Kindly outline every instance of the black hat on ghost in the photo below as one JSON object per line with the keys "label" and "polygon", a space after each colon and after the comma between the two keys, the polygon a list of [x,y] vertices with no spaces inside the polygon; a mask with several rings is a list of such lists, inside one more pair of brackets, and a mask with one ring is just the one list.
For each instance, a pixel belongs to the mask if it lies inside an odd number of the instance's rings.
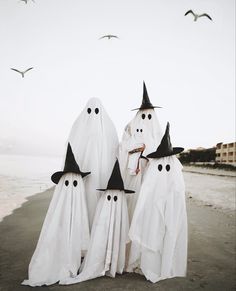
{"label": "black hat on ghost", "polygon": [[80,171],[79,165],[77,163],[74,156],[70,143],[68,143],[67,151],[66,155],[65,166],[64,164],[64,169],[65,170],[56,172],[51,176],[51,180],[57,185],[60,179],[64,174],[71,173],[79,174],[83,177],[82,178],[86,176],[92,172],[84,172]]}
{"label": "black hat on ghost", "polygon": [[141,108],[132,109],[132,111],[135,110],[144,110],[148,109],[161,108],[160,106],[153,106],[149,98],[146,87],[145,82],[143,82],[143,96],[142,103],[140,107]]}
{"label": "black hat on ghost", "polygon": [[119,163],[117,159],[114,166],[112,173],[108,182],[107,187],[106,189],[96,189],[99,191],[113,190],[117,190],[124,191],[126,193],[135,193],[135,191],[124,189],[124,185],[120,170]]}
{"label": "black hat on ghost", "polygon": [[177,154],[183,151],[185,149],[181,147],[172,147],[172,145],[170,139],[169,131],[170,125],[168,121],[166,128],[165,133],[161,141],[161,142],[156,151],[151,153],[147,155],[147,158],[158,158],[165,157]]}

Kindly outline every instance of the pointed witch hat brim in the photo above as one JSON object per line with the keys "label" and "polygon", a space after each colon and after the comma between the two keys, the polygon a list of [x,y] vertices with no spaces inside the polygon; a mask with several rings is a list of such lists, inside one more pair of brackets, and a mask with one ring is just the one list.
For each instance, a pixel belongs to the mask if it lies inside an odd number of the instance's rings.
{"label": "pointed witch hat brim", "polygon": [[184,148],[180,147],[172,147],[172,145],[170,139],[169,131],[170,125],[168,121],[166,128],[165,133],[161,141],[161,142],[156,151],[151,153],[147,155],[147,158],[160,158],[178,154],[184,150]]}
{"label": "pointed witch hat brim", "polygon": [[107,185],[107,188],[105,189],[96,189],[99,191],[116,190],[124,191],[124,192],[128,194],[129,193],[134,193],[136,192],[132,190],[128,190],[124,188],[124,185],[120,170],[118,159],[117,159],[113,168],[113,170]]}
{"label": "pointed witch hat brim", "polygon": [[145,82],[143,82],[143,97],[141,106],[139,108],[133,109],[130,111],[139,110],[153,109],[156,108],[163,108],[159,106],[153,106],[149,98],[146,87]]}
{"label": "pointed witch hat brim", "polygon": [[74,156],[70,143],[68,143],[67,151],[66,155],[65,166],[64,164],[64,169],[65,170],[56,172],[51,176],[51,180],[56,184],[58,184],[59,181],[63,175],[69,173],[73,173],[78,174],[82,176],[82,178],[90,174],[92,172],[84,172],[80,171],[79,165],[77,163]]}

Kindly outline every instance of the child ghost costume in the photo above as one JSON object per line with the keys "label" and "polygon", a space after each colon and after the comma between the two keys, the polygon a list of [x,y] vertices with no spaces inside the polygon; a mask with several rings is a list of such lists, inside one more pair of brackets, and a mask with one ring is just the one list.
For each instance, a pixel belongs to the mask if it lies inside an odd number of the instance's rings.
{"label": "child ghost costume", "polygon": [[120,144],[119,151],[119,158],[121,166],[121,171],[124,178],[125,185],[130,188],[135,190],[136,194],[128,198],[128,206],[130,218],[131,220],[133,213],[138,197],[142,179],[143,173],[147,163],[142,157],[145,156],[156,149],[160,142],[162,137],[162,134],[158,119],[154,110],[154,108],[161,108],[158,106],[153,106],[149,98],[146,87],[145,83],[143,83],[143,97],[141,107],[133,110],[138,110],[137,114],[129,123],[126,127]]}
{"label": "child ghost costume", "polygon": [[87,171],[93,169],[92,174],[86,179],[85,184],[86,195],[88,210],[90,226],[91,227],[98,199],[100,196],[96,188],[104,188],[111,172],[116,159],[118,148],[118,138],[116,129],[101,103],[99,99],[95,98],[91,98],[87,103],[84,109],[74,123],[69,136],[69,141],[73,149],[76,160],[83,169]]}
{"label": "child ghost costume", "polygon": [[81,263],[81,252],[87,250],[90,238],[88,217],[83,180],[82,178],[91,173],[81,172],[78,165],[75,160],[71,147],[68,145],[64,170],[53,174],[51,178],[54,183],[57,184],[41,231],[37,246],[30,263],[28,273],[28,280],[24,280],[21,284],[33,286],[51,285],[72,274],[76,275]]}
{"label": "child ghost costume", "polygon": [[150,160],[144,176],[139,196],[131,224],[129,235],[132,242],[129,257],[129,261],[127,270],[130,272],[135,271],[136,268],[140,268],[145,277],[153,283],[168,278],[179,276],[185,276],[186,272],[187,256],[187,221],[185,199],[185,189],[182,171],[182,166],[179,161],[174,155],[182,151],[184,148],[172,148],[169,135],[169,124],[168,122],[165,134],[157,150],[147,156]]}
{"label": "child ghost costume", "polygon": [[82,266],[82,271],[76,278],[69,278],[61,281],[61,284],[73,284],[98,277],[106,275],[113,277],[115,277],[116,273],[122,274],[125,266],[126,245],[128,241],[129,222],[126,198],[126,193],[134,193],[134,191],[124,189],[123,181],[121,175],[118,161],[116,161],[106,189],[98,189],[101,191],[105,191],[100,198],[97,206],[92,229],[91,238],[88,251]]}

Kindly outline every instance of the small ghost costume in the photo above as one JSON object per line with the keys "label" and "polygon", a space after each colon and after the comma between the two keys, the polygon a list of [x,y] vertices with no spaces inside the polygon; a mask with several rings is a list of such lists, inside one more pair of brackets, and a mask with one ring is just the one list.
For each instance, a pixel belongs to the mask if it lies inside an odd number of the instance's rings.
{"label": "small ghost costume", "polygon": [[114,168],[106,189],[100,189],[100,191],[105,191],[100,198],[97,206],[92,229],[90,245],[82,267],[82,271],[77,277],[65,279],[59,283],[62,284],[73,284],[105,275],[115,277],[116,273],[122,274],[125,266],[126,245],[128,242],[129,220],[125,193],[133,193],[133,191],[124,189],[123,181],[120,172],[118,160],[116,162]]}
{"label": "small ghost costume", "polygon": [[139,197],[130,227],[129,236],[132,241],[127,271],[131,272],[136,271],[138,267],[146,278],[154,283],[164,279],[179,276],[185,276],[186,272],[187,258],[187,221],[185,199],[185,187],[182,172],[182,165],[174,155],[182,151],[184,148],[172,148],[169,136],[169,125],[168,123],[165,134],[156,152],[149,154],[147,158],[151,158],[147,167],[142,184]]}
{"label": "small ghost costume", "polygon": [[111,172],[116,159],[119,144],[116,129],[101,103],[99,99],[95,98],[91,98],[87,103],[84,109],[74,123],[69,136],[69,141],[73,149],[76,160],[83,169],[87,171],[93,169],[92,174],[86,179],[85,184],[86,195],[88,210],[90,226],[91,227],[98,199],[100,195],[96,189],[97,187],[104,188]]}
{"label": "small ghost costume", "polygon": [[82,173],[75,161],[70,145],[68,146],[64,171],[54,173],[52,176],[52,181],[57,184],[45,218],[36,249],[33,255],[29,266],[28,275],[29,279],[22,282],[23,285],[38,286],[47,285],[51,285],[72,274],[76,275],[81,263],[82,252],[87,250],[90,238],[88,217],[87,210],[84,186],[82,178],[90,173]]}
{"label": "small ghost costume", "polygon": [[[126,127],[120,144],[119,151],[119,158],[121,166],[121,171],[124,178],[125,185],[130,188],[135,190],[136,194],[128,198],[128,206],[130,218],[131,219],[135,208],[136,202],[138,198],[142,178],[147,162],[143,157],[144,157],[156,149],[160,142],[162,137],[162,133],[154,108],[161,108],[157,106],[153,106],[149,99],[145,83],[143,83],[143,96],[142,105],[138,108],[133,110],[138,110],[137,114],[130,122]],[[145,148],[141,148],[144,146],[145,144]]]}

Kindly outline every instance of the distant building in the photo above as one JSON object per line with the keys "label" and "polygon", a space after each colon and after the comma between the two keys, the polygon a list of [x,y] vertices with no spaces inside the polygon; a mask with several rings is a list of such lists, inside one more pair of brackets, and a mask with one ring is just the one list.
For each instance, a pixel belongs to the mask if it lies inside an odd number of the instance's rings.
{"label": "distant building", "polygon": [[216,145],[216,162],[219,163],[223,163],[236,165],[236,142],[228,143],[229,144],[224,144],[221,142]]}
{"label": "distant building", "polygon": [[178,157],[182,163],[211,163],[226,164],[236,166],[236,142],[232,142],[227,144],[219,143],[214,147],[210,148],[206,148],[198,147],[200,148],[186,150],[179,154]]}

